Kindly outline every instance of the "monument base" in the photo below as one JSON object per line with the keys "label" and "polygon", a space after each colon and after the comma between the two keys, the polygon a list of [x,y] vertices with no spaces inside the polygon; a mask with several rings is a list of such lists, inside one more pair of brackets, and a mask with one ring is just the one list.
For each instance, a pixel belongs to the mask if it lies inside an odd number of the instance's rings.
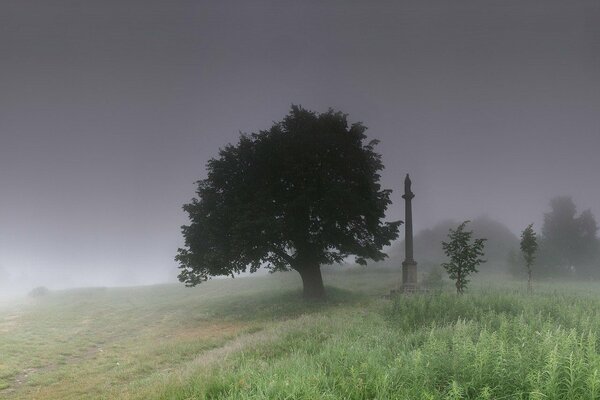
{"label": "monument base", "polygon": [[414,292],[418,290],[417,281],[417,263],[414,261],[404,261],[402,264],[402,292]]}

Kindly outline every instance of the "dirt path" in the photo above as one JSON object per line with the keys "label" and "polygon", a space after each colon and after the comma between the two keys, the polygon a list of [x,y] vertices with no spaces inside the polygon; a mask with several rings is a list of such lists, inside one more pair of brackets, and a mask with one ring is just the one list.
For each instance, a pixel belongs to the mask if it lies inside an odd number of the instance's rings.
{"label": "dirt path", "polygon": [[227,342],[223,346],[204,352],[199,355],[189,364],[188,369],[191,370],[201,367],[207,367],[217,362],[221,362],[227,360],[229,356],[233,355],[245,349],[252,348],[258,345],[275,341],[287,333],[301,327],[304,323],[306,316],[301,316],[295,319],[279,322],[273,326],[265,328],[257,332],[241,335]]}

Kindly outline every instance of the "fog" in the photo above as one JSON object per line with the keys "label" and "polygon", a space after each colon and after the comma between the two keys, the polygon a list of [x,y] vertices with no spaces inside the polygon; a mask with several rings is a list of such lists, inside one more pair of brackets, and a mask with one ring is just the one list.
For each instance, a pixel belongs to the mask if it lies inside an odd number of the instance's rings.
{"label": "fog", "polygon": [[180,207],[194,196],[195,181],[205,177],[205,164],[225,144],[236,141],[239,133],[266,129],[286,115],[292,103],[319,112],[331,107],[349,114],[350,122],[363,121],[369,137],[382,140],[377,149],[384,157],[383,186],[394,190],[388,220],[403,219],[402,181],[407,172],[413,177],[415,231],[428,228],[445,219],[462,220],[484,215],[501,222],[517,235],[530,221],[539,228],[551,197],[570,194],[580,210],[589,209],[600,217],[600,3],[596,1],[497,1],[365,2],[353,1],[309,2],[106,1],[100,2],[6,0],[0,7],[0,293],[23,292],[41,284],[51,288],[150,284],[176,280],[175,254],[182,241],[180,227],[187,219]]}

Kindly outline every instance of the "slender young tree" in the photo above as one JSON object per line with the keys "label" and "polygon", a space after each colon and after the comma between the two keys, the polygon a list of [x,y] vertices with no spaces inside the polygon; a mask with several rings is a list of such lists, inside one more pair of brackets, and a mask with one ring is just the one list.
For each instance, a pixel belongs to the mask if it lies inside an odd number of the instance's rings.
{"label": "slender young tree", "polygon": [[374,148],[378,141],[367,141],[366,128],[360,123],[349,125],[345,114],[331,110],[321,115],[293,105],[290,114],[266,131],[241,136],[237,144],[224,146],[218,157],[208,161],[206,178],[198,182],[197,197],[183,207],[190,217],[190,224],[182,227],[185,244],[176,257],[180,265],[179,280],[189,286],[194,286],[214,276],[229,276],[248,270],[253,273],[262,266],[272,271],[296,270],[302,279],[305,298],[322,298],[325,294],[320,265],[337,263],[352,255],[356,256],[356,262],[364,265],[368,259],[379,261],[387,256],[380,250],[397,237],[400,221],[384,222],[385,211],[390,203],[390,190],[382,188],[380,183],[381,157]]}
{"label": "slender young tree", "polygon": [[520,247],[525,261],[525,265],[527,270],[528,280],[527,290],[530,294],[532,291],[532,267],[535,261],[537,249],[538,249],[537,236],[533,229],[533,224],[529,224],[523,231],[521,235]]}
{"label": "slender young tree", "polygon": [[455,283],[457,294],[463,294],[464,290],[469,282],[468,277],[470,274],[478,272],[477,266],[487,261],[480,257],[484,256],[483,250],[487,239],[483,238],[479,238],[472,240],[472,231],[465,231],[465,226],[471,221],[463,221],[455,230],[451,229],[448,235],[448,242],[442,242],[442,246],[445,254],[449,257],[449,262],[442,264],[449,276]]}

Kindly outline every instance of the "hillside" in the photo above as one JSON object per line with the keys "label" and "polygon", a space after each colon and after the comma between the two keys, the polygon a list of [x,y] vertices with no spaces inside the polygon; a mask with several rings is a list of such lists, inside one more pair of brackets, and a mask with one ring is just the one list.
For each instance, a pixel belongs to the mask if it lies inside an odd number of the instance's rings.
{"label": "hillside", "polygon": [[195,399],[474,399],[529,398],[580,399],[597,398],[600,388],[600,362],[596,348],[600,319],[599,285],[589,284],[577,286],[550,284],[536,287],[536,295],[525,295],[523,282],[476,281],[467,295],[457,296],[451,292],[434,292],[387,300],[380,298],[397,282],[399,271],[366,269],[344,269],[325,273],[330,299],[323,303],[305,303],[300,297],[299,278],[293,273],[208,282],[193,290],[174,285],[112,289],[83,289],[51,293],[45,298],[4,305],[0,310],[0,397],[4,399]]}
{"label": "hillside", "polygon": [[196,288],[186,288],[182,285],[165,285],[125,288],[94,288],[60,291],[38,298],[27,298],[12,304],[2,304],[0,308],[0,399],[35,399],[137,398],[137,393],[152,383],[177,377],[221,351],[227,353],[230,346],[238,347],[236,340],[255,342],[267,331],[307,313],[321,312],[330,307],[358,304],[374,294],[386,293],[396,280],[396,274],[383,271],[378,273],[346,269],[344,273],[324,273],[325,282],[329,285],[330,302],[323,305],[305,304],[301,298],[301,282],[297,273],[280,273],[264,276],[209,281]]}

